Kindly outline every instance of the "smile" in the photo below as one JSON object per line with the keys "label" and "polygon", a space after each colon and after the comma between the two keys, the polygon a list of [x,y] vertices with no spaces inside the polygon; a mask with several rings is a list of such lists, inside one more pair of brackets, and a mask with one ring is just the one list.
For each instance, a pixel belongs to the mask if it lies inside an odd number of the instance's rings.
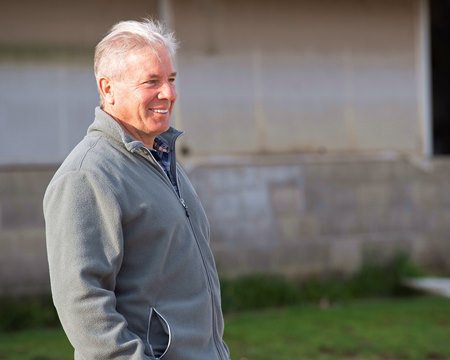
{"label": "smile", "polygon": [[169,110],[167,109],[149,109],[153,112],[161,114],[165,114],[168,113]]}

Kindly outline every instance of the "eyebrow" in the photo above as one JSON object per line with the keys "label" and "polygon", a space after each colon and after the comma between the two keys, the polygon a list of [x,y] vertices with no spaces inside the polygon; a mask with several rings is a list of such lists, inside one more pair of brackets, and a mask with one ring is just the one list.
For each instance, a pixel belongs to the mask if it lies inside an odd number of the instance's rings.
{"label": "eyebrow", "polygon": [[[152,78],[157,78],[161,76],[158,74],[149,74],[149,76],[147,77]],[[172,77],[177,75],[177,72],[171,72],[173,73],[169,74],[169,77]]]}

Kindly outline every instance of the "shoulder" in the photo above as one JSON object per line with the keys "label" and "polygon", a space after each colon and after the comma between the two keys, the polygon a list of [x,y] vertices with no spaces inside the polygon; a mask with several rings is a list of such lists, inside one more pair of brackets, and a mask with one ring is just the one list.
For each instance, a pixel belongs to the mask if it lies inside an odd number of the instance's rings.
{"label": "shoulder", "polygon": [[105,136],[93,136],[88,135],[78,143],[65,159],[55,174],[55,178],[67,173],[71,173],[79,171],[87,173],[98,174],[112,170],[108,168],[108,165],[116,163],[117,164],[126,161],[127,151],[122,143],[117,142]]}
{"label": "shoulder", "polygon": [[118,161],[121,156],[119,146],[100,136],[86,136],[69,154],[55,173],[48,186],[47,193],[56,187],[61,186],[72,189],[75,191],[80,191],[96,184],[101,187],[113,187],[108,184],[114,175],[108,165]]}

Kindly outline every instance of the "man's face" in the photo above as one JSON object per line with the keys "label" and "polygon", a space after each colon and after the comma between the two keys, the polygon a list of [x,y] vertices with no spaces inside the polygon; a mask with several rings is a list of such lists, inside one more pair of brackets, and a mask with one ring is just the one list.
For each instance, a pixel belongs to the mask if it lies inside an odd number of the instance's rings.
{"label": "man's face", "polygon": [[171,58],[167,50],[163,47],[158,48],[158,57],[150,48],[146,47],[129,54],[125,60],[125,69],[120,80],[112,80],[112,103],[106,104],[105,110],[122,124],[130,134],[150,147],[155,137],[169,129],[169,118],[176,99],[175,80],[176,74],[174,70]]}

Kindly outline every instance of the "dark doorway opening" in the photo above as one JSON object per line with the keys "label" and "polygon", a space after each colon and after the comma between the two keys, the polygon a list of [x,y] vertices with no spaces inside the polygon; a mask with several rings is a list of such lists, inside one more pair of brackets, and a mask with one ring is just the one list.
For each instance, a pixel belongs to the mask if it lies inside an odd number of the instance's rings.
{"label": "dark doorway opening", "polygon": [[431,51],[431,69],[432,91],[433,131],[432,130],[433,142],[433,151],[434,155],[450,155],[450,0],[430,0]]}

